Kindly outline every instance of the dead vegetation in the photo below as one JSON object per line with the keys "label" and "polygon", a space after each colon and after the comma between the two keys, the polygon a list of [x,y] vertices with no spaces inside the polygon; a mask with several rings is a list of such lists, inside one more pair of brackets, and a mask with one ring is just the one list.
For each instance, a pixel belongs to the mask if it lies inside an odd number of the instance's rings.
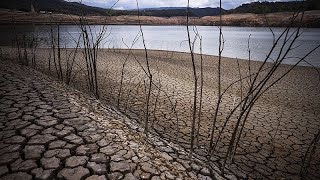
{"label": "dead vegetation", "polygon": [[[28,45],[25,38],[17,39],[17,48],[6,48],[8,54],[18,54],[17,59],[27,66],[31,55],[33,67],[55,76],[61,81],[72,85],[80,90],[88,92],[104,102],[110,104],[143,126],[145,134],[154,133],[166,139],[183,147],[189,151],[189,158],[198,157],[206,162],[213,170],[218,164],[220,173],[225,176],[230,170],[242,178],[281,178],[288,177],[292,178],[319,177],[317,170],[319,164],[313,160],[319,158],[320,152],[316,150],[319,142],[318,129],[320,128],[319,119],[319,69],[314,67],[298,67],[299,63],[320,47],[320,45],[298,57],[296,64],[288,66],[281,64],[295,48],[295,41],[301,36],[300,27],[296,28],[291,27],[305,23],[304,13],[294,13],[287,19],[288,23],[278,38],[270,28],[273,37],[273,45],[263,62],[252,62],[250,56],[250,35],[248,39],[248,61],[226,59],[221,56],[224,49],[223,23],[225,17],[219,16],[219,57],[199,55],[194,53],[195,43],[199,42],[201,47],[202,37],[194,26],[191,32],[191,25],[198,19],[191,19],[187,14],[186,21],[190,53],[182,53],[155,51],[149,51],[146,47],[142,25],[145,19],[139,16],[139,6],[137,0],[138,14],[137,18],[140,30],[133,42],[123,42],[129,50],[108,49],[102,50],[99,45],[102,39],[107,37],[105,29],[105,25],[97,32],[91,29],[91,17],[80,17],[79,27],[82,31],[74,49],[66,49],[60,44],[59,23],[57,27],[57,37],[51,29],[52,49],[38,49],[34,46]],[[128,44],[141,40],[145,49],[133,51]],[[108,22],[114,17],[104,17],[104,24]],[[269,20],[265,15],[264,19],[269,26],[273,24]],[[52,54],[55,69],[51,68]],[[65,81],[64,74],[69,75],[68,82]],[[195,33],[195,38],[191,40],[191,33]],[[54,17],[50,15],[51,22],[55,22]],[[274,52],[275,48],[280,48],[279,52]],[[82,42],[84,48],[78,48]],[[62,48],[66,52],[63,58]],[[275,59],[270,57],[275,53]]]}

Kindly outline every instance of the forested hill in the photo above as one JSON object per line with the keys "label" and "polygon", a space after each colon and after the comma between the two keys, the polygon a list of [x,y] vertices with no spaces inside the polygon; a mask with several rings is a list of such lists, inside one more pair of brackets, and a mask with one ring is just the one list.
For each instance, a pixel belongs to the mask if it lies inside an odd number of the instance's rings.
{"label": "forested hill", "polygon": [[76,2],[67,2],[63,0],[0,0],[0,8],[8,9],[12,9],[21,11],[25,11],[27,12],[31,11],[31,1],[33,5],[36,12],[37,11],[48,11],[52,12],[68,14],[82,15],[105,15],[107,14],[107,10],[102,8],[87,6]]}
{"label": "forested hill", "polygon": [[225,12],[228,14],[251,13],[258,14],[270,13],[281,12],[291,12],[300,11],[305,10],[303,11],[315,10],[319,10],[320,8],[320,1],[318,0],[308,0],[306,1],[301,1],[281,2],[255,2],[247,4],[244,4],[234,9],[232,9]]}
{"label": "forested hill", "polygon": [[[116,10],[106,9],[84,5],[76,2],[67,2],[63,0],[0,0],[0,8],[9,9],[13,9],[23,11],[27,11],[27,12],[31,11],[31,1],[36,11],[47,11],[59,13],[79,15],[104,15],[102,16],[109,15],[113,16],[124,15],[137,15],[137,10]],[[141,9],[140,14],[144,16],[170,17],[177,16],[186,16],[186,8],[158,8],[160,9],[154,8],[156,9]],[[190,8],[190,16],[194,17],[213,16],[219,14],[219,8]]]}
{"label": "forested hill", "polygon": [[[84,5],[76,2],[67,2],[63,0],[0,0],[0,8],[7,9],[11,9],[28,12],[31,11],[31,1],[36,12],[43,11],[48,11],[57,13],[80,15],[117,16],[122,15],[137,15],[137,10],[118,10],[106,9]],[[283,12],[287,12],[299,10],[311,10],[320,9],[319,4],[320,0],[308,0],[304,3],[300,1],[296,2],[256,2],[248,4],[244,4],[234,9],[230,10],[222,10],[223,14],[248,13],[252,13],[259,14],[264,13]],[[146,16],[167,17],[182,16],[186,16],[186,8],[176,7],[170,7],[166,8],[141,9],[140,15]],[[190,16],[195,17],[214,16],[219,14],[219,8],[190,8]]]}

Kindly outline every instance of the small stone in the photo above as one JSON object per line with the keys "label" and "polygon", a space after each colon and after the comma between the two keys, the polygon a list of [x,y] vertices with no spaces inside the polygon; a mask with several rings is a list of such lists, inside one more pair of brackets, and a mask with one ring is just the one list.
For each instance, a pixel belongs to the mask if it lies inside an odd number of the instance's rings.
{"label": "small stone", "polygon": [[25,158],[28,159],[35,159],[40,158],[42,153],[45,151],[45,147],[42,145],[36,145],[32,146],[26,145],[28,146],[25,146],[24,150]]}
{"label": "small stone", "polygon": [[56,158],[57,157],[53,157],[51,158],[42,158],[41,160],[41,164],[44,169],[55,169],[59,167],[60,165],[60,159]]}
{"label": "small stone", "polygon": [[9,174],[1,178],[1,180],[32,180],[32,176],[26,173],[22,172],[17,172],[19,173],[15,173]]}
{"label": "small stone", "polygon": [[98,163],[107,163],[107,159],[106,155],[101,153],[96,153],[98,154],[93,154],[91,157],[91,161]]}
{"label": "small stone", "polygon": [[94,173],[95,174],[102,175],[106,173],[107,171],[106,165],[104,164],[98,164],[94,162],[90,162],[87,164],[87,168],[91,169]]}
{"label": "small stone", "polygon": [[135,156],[131,158],[134,162],[137,162],[139,158],[136,156]]}
{"label": "small stone", "polygon": [[43,170],[42,168],[39,168],[32,170],[31,174],[33,174],[34,175],[36,179],[43,180],[52,179],[54,169],[53,171],[53,169],[49,170]]}
{"label": "small stone", "polygon": [[58,174],[58,178],[63,178],[67,180],[79,180],[86,177],[90,175],[90,171],[86,168],[84,168],[80,166],[81,167],[74,168],[70,169],[72,168],[65,168],[61,170]]}
{"label": "small stone", "polygon": [[126,173],[130,172],[131,169],[128,163],[124,161],[120,162],[111,162],[110,164],[110,168],[111,172],[116,172],[116,171],[124,173]]}
{"label": "small stone", "polygon": [[96,175],[92,175],[94,176],[91,176],[85,179],[86,180],[107,180],[105,176],[105,175],[100,176]]}
{"label": "small stone", "polygon": [[82,166],[86,164],[88,160],[88,157],[86,156],[71,156],[73,157],[69,157],[66,161],[66,167],[73,167]]}

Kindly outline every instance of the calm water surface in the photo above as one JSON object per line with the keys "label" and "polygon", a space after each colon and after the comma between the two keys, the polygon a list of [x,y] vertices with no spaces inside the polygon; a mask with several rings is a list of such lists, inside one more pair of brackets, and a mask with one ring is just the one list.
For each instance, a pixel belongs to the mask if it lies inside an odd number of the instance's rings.
{"label": "calm water surface", "polygon": [[[250,41],[251,59],[261,61],[265,59],[271,48],[273,43],[273,36],[269,28],[243,27],[223,27],[224,42],[224,50],[222,55],[226,57],[245,59],[249,59],[248,46],[248,40],[250,35]],[[186,27],[184,26],[142,26],[144,34],[147,48],[149,49],[185,52],[189,52]],[[107,27],[107,31],[101,45],[104,48],[125,48],[133,46],[132,49],[143,49],[142,39],[140,37],[137,42],[133,44],[133,42],[139,33],[139,26],[129,25],[113,25]],[[48,47],[50,43],[50,26],[0,26],[0,34],[1,40],[0,45],[11,45],[15,35],[23,32],[28,37],[36,36],[41,39],[40,47]],[[297,57],[302,57],[315,47],[320,44],[320,29],[316,28],[310,29],[301,29],[302,34],[293,45],[294,50],[288,55],[284,63],[291,64],[297,63]],[[219,37],[219,31],[218,27],[208,26],[197,26],[197,30],[203,40],[202,44],[203,54],[218,55]],[[61,44],[65,47],[75,47],[75,40],[77,40],[80,34],[79,27],[72,25],[65,25],[60,27]],[[320,67],[320,49],[318,49],[306,59],[310,63],[315,66]],[[272,28],[276,38],[283,32],[284,28]],[[91,27],[92,31],[98,33],[102,26],[96,25]],[[196,52],[199,53],[199,39],[197,39],[194,47]],[[275,59],[279,52],[280,48],[276,48],[271,57]],[[193,41],[195,28],[190,27]],[[300,65],[307,65],[305,62]],[[283,44],[281,40],[279,46]],[[58,29],[54,27],[55,32]]]}

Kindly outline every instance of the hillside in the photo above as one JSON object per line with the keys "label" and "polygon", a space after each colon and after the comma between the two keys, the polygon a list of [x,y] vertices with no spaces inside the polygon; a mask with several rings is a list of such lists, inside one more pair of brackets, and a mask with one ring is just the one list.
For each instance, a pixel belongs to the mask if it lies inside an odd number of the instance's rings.
{"label": "hillside", "polygon": [[234,9],[232,9],[226,12],[226,13],[231,14],[248,13],[261,14],[267,13],[286,12],[292,12],[305,10],[304,11],[314,10],[318,10],[320,9],[319,4],[320,1],[314,0],[308,0],[304,2],[302,1],[281,2],[254,2],[246,4],[242,4],[242,5]]}
{"label": "hillside", "polygon": [[[290,21],[290,18],[292,18],[292,13],[288,12],[279,12],[281,13],[259,14],[246,13],[244,14],[230,14],[222,16],[222,25],[227,26],[241,26],[262,27],[269,26],[276,27],[280,27],[287,26]],[[79,16],[75,15],[57,14],[56,13],[50,14],[35,14],[27,12],[0,9],[0,24],[50,24],[54,23],[65,24],[75,24],[79,20]],[[86,16],[86,19],[89,24],[105,24],[129,25],[139,25],[139,20],[137,16],[129,15],[131,16],[126,15],[124,16],[111,16],[106,18],[105,16]],[[181,16],[167,17],[145,16],[140,16],[140,20],[141,24],[146,25],[186,25],[186,17]],[[307,11],[304,16],[302,26],[307,27],[315,27],[320,28],[320,13],[319,9],[314,11]],[[203,25],[208,26],[215,25],[219,25],[219,16],[206,16],[202,17],[190,17],[190,24],[195,25]],[[292,24],[295,26],[296,24]]]}
{"label": "hillside", "polygon": [[[36,24],[48,24],[52,23],[69,24],[74,24],[79,18],[79,16],[85,16],[89,24],[130,24],[134,25],[139,23],[137,15],[137,10],[121,10],[106,9],[88,6],[78,3],[72,2],[67,2],[63,0],[0,0],[0,24],[10,24],[14,23],[21,24],[31,23]],[[292,16],[292,12],[300,8],[306,10],[305,16],[303,22],[303,26],[308,27],[320,27],[320,10],[308,10],[311,9],[320,9],[316,0],[309,0],[302,6],[301,2],[284,2],[266,3],[268,2],[245,4],[232,10],[226,10],[222,9],[223,15],[223,20],[222,25],[235,26],[286,26]],[[160,8],[140,9],[141,23],[147,25],[186,25],[186,7],[164,7]],[[219,8],[190,8],[190,24],[199,25],[219,25]],[[31,9],[31,1],[33,1],[34,10],[38,12],[42,11],[53,12],[51,13],[30,13]]]}
{"label": "hillside", "polygon": [[[133,15],[137,15],[137,10],[122,10],[106,9],[95,7],[89,6],[75,2],[67,2],[63,0],[0,0],[0,8],[6,9],[17,10],[27,12],[31,12],[31,1],[34,6],[35,11],[46,11],[63,14],[99,16],[114,16]],[[320,9],[319,1],[315,0],[308,0],[305,2],[298,1],[290,2],[255,2],[248,4],[244,4],[234,9],[228,10],[221,9],[223,14],[237,14],[248,13],[259,14],[281,12],[291,12],[299,10],[303,10],[307,11]],[[142,16],[169,17],[186,16],[186,7],[162,7],[158,8],[151,8],[141,9],[140,14]],[[190,17],[197,17],[214,16],[219,15],[220,11],[219,8],[214,8],[209,7],[205,8],[190,8]]]}
{"label": "hillside", "polygon": [[39,12],[40,11],[47,11],[66,14],[82,15],[107,15],[107,12],[108,13],[106,9],[88,6],[75,2],[67,2],[63,0],[1,0],[0,3],[0,7],[6,9],[10,9],[28,12],[31,11],[31,3],[32,1],[35,11]]}
{"label": "hillside", "polygon": [[[5,0],[0,0],[0,8],[6,9],[17,10],[27,12],[31,12],[31,1],[33,3],[35,11],[39,12],[40,11],[47,11],[57,13],[77,15],[93,15],[108,16],[131,15],[137,15],[137,10],[120,10],[106,9],[95,7],[89,6],[75,2],[67,2],[63,0]],[[143,9],[139,12],[143,16],[170,17],[177,16],[186,16],[186,8],[182,8],[176,7],[178,8],[165,8]],[[219,8],[190,8],[190,16],[193,17],[213,16],[219,14]]]}
{"label": "hillside", "polygon": [[[164,7],[160,8],[155,8],[145,9],[141,10],[141,14],[144,16],[148,16],[165,17],[182,16],[186,16],[187,10],[187,8],[183,7],[171,7],[165,8],[167,7]],[[190,8],[190,16],[195,17],[214,16],[219,15],[220,11],[219,8],[212,8],[208,7],[206,8]],[[227,10],[222,9],[222,12],[224,12]]]}

